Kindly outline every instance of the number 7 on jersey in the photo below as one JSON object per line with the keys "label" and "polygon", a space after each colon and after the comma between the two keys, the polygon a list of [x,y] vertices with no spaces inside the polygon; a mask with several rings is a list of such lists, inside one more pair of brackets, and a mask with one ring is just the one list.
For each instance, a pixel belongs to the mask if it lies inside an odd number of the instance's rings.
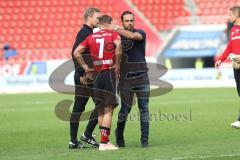
{"label": "number 7 on jersey", "polygon": [[99,43],[100,45],[99,49],[99,53],[98,56],[99,54],[98,58],[103,58],[104,44],[104,38],[100,38],[102,39],[96,39],[96,43]]}

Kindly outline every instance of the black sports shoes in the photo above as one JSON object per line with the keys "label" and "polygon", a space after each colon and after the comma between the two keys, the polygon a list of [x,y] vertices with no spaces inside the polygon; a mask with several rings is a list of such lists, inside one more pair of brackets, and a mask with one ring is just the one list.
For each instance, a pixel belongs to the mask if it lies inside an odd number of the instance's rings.
{"label": "black sports shoes", "polygon": [[[115,129],[116,143],[117,146],[120,147],[125,147],[125,143],[123,135],[118,133],[117,129]],[[148,146],[148,140],[143,140],[145,141],[141,141],[141,147],[144,148],[148,148],[149,144]]]}
{"label": "black sports shoes", "polygon": [[80,142],[76,142],[72,143],[74,142],[69,142],[69,149],[80,149],[85,148],[83,144]]}
{"label": "black sports shoes", "polygon": [[84,134],[84,132],[80,138],[80,141],[85,144],[89,145],[94,148],[98,148],[99,146],[99,145],[94,138],[95,137],[90,136],[92,137],[86,137]]}

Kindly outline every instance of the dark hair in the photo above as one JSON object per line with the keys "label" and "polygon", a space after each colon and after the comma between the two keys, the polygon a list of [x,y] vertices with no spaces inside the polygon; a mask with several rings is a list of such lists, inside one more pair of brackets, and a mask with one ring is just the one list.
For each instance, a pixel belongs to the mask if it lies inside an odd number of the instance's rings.
{"label": "dark hair", "polygon": [[134,14],[130,11],[124,11],[121,15],[121,19],[123,23],[123,17],[128,14],[130,14],[134,16]]}
{"label": "dark hair", "polygon": [[93,16],[93,15],[95,12],[100,13],[100,10],[97,8],[96,8],[90,7],[92,8],[87,8],[84,12],[84,18],[85,22],[88,18],[88,17]]}
{"label": "dark hair", "polygon": [[230,8],[230,12],[231,11],[235,14],[236,14],[239,19],[240,17],[240,6],[234,6]]}
{"label": "dark hair", "polygon": [[113,20],[111,16],[107,15],[101,15],[103,16],[99,17],[99,23],[102,24],[111,24],[112,20]]}

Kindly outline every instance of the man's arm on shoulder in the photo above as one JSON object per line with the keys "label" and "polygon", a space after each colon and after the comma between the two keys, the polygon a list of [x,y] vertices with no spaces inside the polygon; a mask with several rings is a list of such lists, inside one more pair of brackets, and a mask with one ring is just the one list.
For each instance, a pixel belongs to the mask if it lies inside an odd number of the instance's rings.
{"label": "man's arm on shoulder", "polygon": [[144,35],[143,34],[143,33],[136,32],[132,32],[124,29],[122,28],[118,28],[116,31],[122,36],[126,38],[138,41],[141,41],[145,39]]}

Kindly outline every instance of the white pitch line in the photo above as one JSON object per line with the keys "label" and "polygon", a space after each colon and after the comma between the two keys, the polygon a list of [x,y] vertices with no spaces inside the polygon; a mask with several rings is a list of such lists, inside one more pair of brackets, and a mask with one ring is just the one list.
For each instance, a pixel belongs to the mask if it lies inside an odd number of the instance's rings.
{"label": "white pitch line", "polygon": [[170,160],[181,160],[196,159],[203,159],[214,158],[218,158],[231,157],[235,157],[240,156],[240,152],[239,154],[235,154],[223,155],[209,156],[205,156],[191,157],[179,157],[173,158]]}
{"label": "white pitch line", "polygon": [[5,103],[7,102],[1,104],[6,105],[22,105],[37,104],[46,104],[56,102],[54,101],[41,101],[37,100],[39,101],[25,101],[20,103],[14,102],[9,102]]}
{"label": "white pitch line", "polygon": [[184,100],[178,100],[163,102],[165,101],[159,103],[162,104],[169,104],[184,103],[210,103],[225,102],[232,102],[232,99],[220,99],[212,100],[214,99],[210,100],[212,99],[204,100],[196,100],[198,99],[194,100],[190,100],[184,99],[186,100],[182,99]]}

